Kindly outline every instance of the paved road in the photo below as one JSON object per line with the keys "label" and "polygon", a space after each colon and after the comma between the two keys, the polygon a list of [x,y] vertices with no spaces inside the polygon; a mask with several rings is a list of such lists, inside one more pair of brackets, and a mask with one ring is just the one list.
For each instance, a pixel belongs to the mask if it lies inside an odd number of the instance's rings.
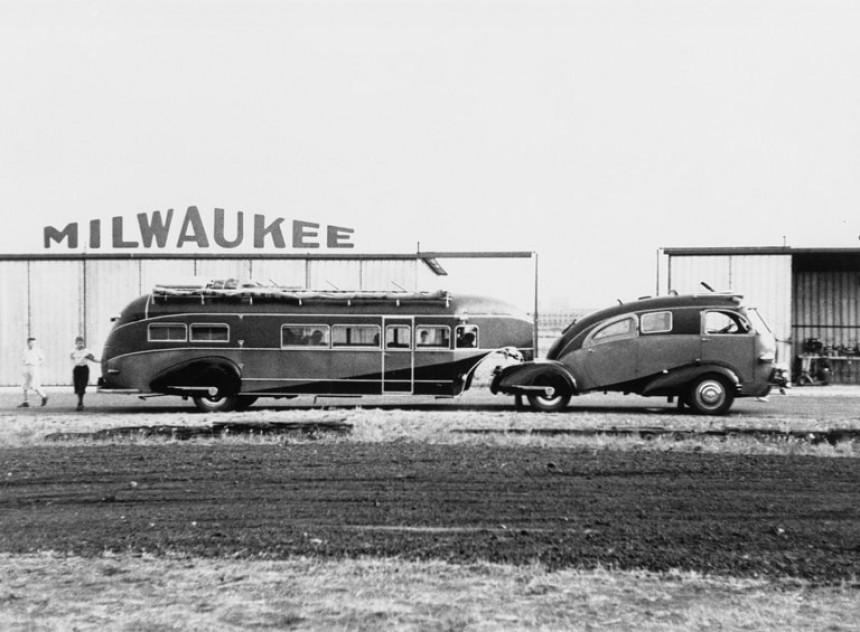
{"label": "paved road", "polygon": [[[860,415],[860,387],[833,386],[790,389],[787,395],[772,394],[765,403],[753,398],[737,399],[728,418],[741,418],[745,416],[770,417],[776,419],[789,417],[831,419],[836,422],[842,419],[857,419]],[[380,397],[346,398],[302,396],[291,400],[266,398],[258,400],[256,408],[282,408],[286,409],[332,407],[348,407],[399,408],[413,410],[442,410],[449,409],[501,411],[515,410],[513,397],[495,396],[483,389],[475,389],[457,398],[439,399],[428,397]],[[632,395],[593,393],[572,399],[570,406],[563,414],[575,416],[584,412],[623,412],[629,415],[641,415],[645,418],[658,414],[681,414],[663,398],[648,398]],[[116,414],[150,412],[190,412],[194,410],[193,403],[176,397],[159,397],[144,399],[129,395],[109,395],[92,392],[86,398],[87,411]],[[68,388],[49,388],[49,402],[45,408],[36,406],[26,409],[15,408],[21,400],[20,390],[5,388],[0,391],[0,414],[37,415],[58,412],[65,413],[74,412],[76,400]]]}

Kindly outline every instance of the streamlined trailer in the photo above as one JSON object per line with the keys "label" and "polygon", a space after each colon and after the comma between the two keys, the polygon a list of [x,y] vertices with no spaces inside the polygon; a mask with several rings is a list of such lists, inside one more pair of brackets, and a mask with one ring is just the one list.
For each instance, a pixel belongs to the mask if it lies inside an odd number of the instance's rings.
{"label": "streamlined trailer", "polygon": [[221,411],[249,407],[258,397],[294,397],[300,395],[429,395],[454,398],[470,386],[476,366],[493,351],[530,360],[534,355],[533,321],[511,305],[490,298],[453,295],[447,292],[318,292],[227,281],[195,286],[160,286],[126,306],[115,322],[104,347],[99,392],[176,395],[192,399],[201,411]]}
{"label": "streamlined trailer", "polygon": [[618,391],[649,396],[665,396],[701,414],[724,414],[730,409],[735,397],[765,396],[773,383],[784,386],[784,380],[775,368],[775,338],[766,322],[753,307],[744,305],[740,295],[729,292],[647,298],[618,305],[592,313],[571,324],[553,344],[544,359],[511,365],[497,371],[491,386],[491,392],[526,397],[534,410],[555,411],[565,408],[572,396],[595,391]]}

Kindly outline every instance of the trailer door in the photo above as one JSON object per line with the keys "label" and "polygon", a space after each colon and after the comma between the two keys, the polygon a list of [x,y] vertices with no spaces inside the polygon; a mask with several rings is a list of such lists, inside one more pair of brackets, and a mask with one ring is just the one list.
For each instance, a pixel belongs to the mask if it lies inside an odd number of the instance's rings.
{"label": "trailer door", "polygon": [[382,393],[410,394],[413,392],[414,378],[414,364],[413,317],[383,317],[384,340],[382,370]]}

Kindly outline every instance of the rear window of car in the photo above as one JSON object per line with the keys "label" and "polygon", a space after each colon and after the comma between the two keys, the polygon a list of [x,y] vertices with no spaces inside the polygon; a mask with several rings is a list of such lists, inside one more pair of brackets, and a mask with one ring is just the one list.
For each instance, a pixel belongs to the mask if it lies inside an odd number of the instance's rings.
{"label": "rear window of car", "polygon": [[635,316],[631,316],[600,326],[591,337],[591,342],[595,344],[606,342],[619,339],[634,337],[636,334],[636,320]]}

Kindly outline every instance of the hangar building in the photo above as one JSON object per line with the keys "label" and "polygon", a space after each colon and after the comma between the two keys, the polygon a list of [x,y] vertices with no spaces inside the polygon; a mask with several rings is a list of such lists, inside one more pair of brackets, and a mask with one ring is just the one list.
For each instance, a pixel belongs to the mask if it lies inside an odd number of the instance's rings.
{"label": "hangar building", "polygon": [[663,248],[668,258],[666,288],[680,293],[705,291],[702,282],[717,291],[733,291],[743,294],[750,303],[756,306],[770,323],[778,340],[778,361],[788,365],[796,378],[802,367],[813,368],[823,360],[832,367],[834,383],[860,383],[860,249],[832,248],[749,247],[728,247],[724,248]]}

